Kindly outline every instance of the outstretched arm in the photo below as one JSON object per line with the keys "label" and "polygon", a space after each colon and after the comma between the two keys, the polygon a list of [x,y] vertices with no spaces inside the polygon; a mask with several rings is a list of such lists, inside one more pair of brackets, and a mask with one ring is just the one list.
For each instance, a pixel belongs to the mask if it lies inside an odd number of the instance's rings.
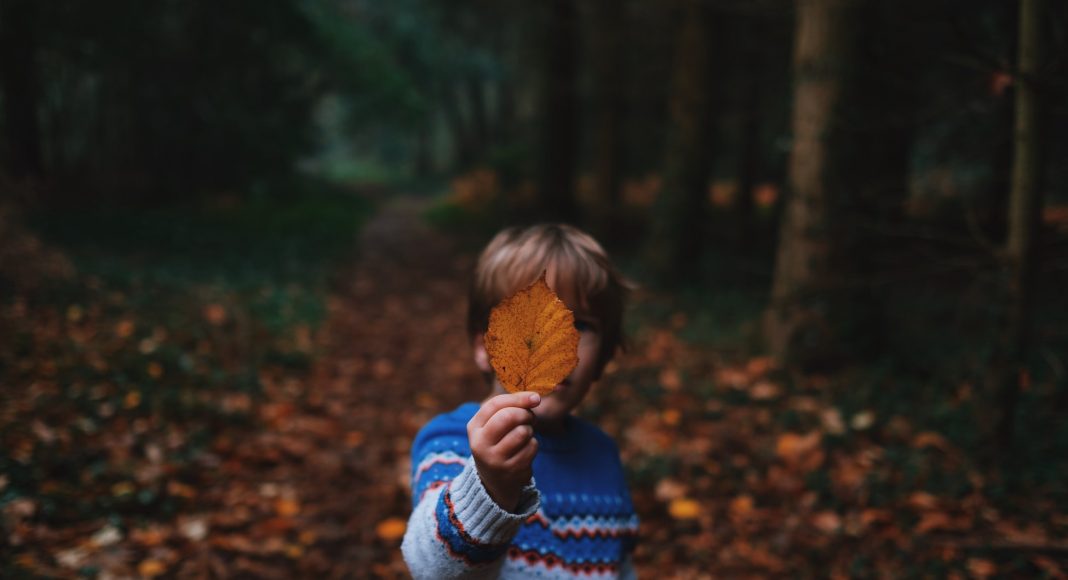
{"label": "outstretched arm", "polygon": [[539,496],[532,483],[531,466],[538,447],[530,424],[532,417],[529,408],[537,405],[540,399],[527,393],[497,396],[486,402],[467,425],[466,439],[472,455],[463,454],[467,447],[451,444],[442,438],[462,438],[464,433],[421,433],[413,446],[413,493],[416,503],[401,548],[414,578],[486,578],[498,576],[505,552],[524,521],[536,511],[539,505]]}

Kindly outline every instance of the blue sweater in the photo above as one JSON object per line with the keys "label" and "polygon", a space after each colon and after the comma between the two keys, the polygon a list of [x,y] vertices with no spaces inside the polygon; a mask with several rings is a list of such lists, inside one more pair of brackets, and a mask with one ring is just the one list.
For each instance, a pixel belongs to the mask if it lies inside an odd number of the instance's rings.
{"label": "blue sweater", "polygon": [[471,461],[466,426],[480,406],[469,402],[430,421],[418,434],[412,446],[412,483],[414,508],[402,548],[407,562],[415,578],[533,577],[552,578],[610,578],[634,576],[629,556],[633,548],[638,525],[615,442],[598,428],[583,420],[569,416],[564,434],[556,436],[535,433],[540,448],[533,464],[534,483],[525,490],[516,514],[503,510],[488,496]]}

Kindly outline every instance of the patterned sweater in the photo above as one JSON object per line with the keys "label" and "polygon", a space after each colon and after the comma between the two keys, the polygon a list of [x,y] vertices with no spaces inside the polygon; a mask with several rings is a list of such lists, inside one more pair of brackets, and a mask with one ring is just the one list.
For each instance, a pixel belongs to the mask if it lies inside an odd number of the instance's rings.
{"label": "patterned sweater", "polygon": [[471,461],[466,426],[480,406],[470,402],[431,420],[418,434],[412,446],[412,480],[414,509],[401,548],[414,578],[635,578],[630,556],[636,537],[638,524],[615,443],[597,427],[580,419],[569,416],[564,435],[552,436],[536,433],[540,448],[533,465],[534,482],[524,490],[516,514],[503,510],[488,496]]}

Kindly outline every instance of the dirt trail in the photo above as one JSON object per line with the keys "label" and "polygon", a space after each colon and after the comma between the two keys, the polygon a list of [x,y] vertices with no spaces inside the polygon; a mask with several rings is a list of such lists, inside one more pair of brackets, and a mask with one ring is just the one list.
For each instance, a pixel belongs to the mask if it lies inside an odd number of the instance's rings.
{"label": "dirt trail", "polygon": [[[216,481],[221,506],[239,506],[233,526],[251,530],[249,550],[235,537],[236,546],[219,545],[237,556],[231,562],[218,561],[217,551],[210,554],[216,573],[237,569],[257,576],[286,577],[303,576],[352,577],[405,575],[397,534],[410,508],[407,484],[409,446],[417,429],[434,414],[482,394],[481,380],[471,363],[463,326],[469,259],[457,254],[449,240],[424,225],[420,200],[401,198],[389,202],[362,232],[357,260],[336,274],[328,306],[328,320],[314,339],[317,355],[307,380],[263,376],[268,397],[259,414],[271,428],[234,447],[232,458],[244,465],[231,479]],[[212,516],[212,535],[226,524],[226,513]],[[242,520],[248,515],[254,520],[250,528]],[[241,505],[247,505],[251,514],[241,514]]]}

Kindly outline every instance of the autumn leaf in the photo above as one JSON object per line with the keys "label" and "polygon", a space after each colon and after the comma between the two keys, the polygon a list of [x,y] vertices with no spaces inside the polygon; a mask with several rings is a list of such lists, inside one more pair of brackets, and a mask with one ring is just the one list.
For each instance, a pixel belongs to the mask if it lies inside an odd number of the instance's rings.
{"label": "autumn leaf", "polygon": [[164,564],[158,560],[152,559],[147,559],[138,564],[138,572],[141,576],[151,578],[161,575],[167,570]]}
{"label": "autumn leaf", "polygon": [[671,501],[668,507],[669,515],[676,520],[687,520],[696,519],[701,513],[701,506],[697,501],[687,498],[678,498]]}
{"label": "autumn leaf", "polygon": [[577,352],[579,335],[574,326],[574,315],[548,286],[544,274],[528,287],[506,298],[492,310],[485,341],[491,364],[504,388],[509,392],[532,391],[545,395],[551,393],[556,385],[570,374],[578,362]]}
{"label": "autumn leaf", "polygon": [[394,541],[400,539],[404,534],[406,530],[406,522],[400,518],[392,517],[384,520],[378,523],[375,529],[377,537],[385,541]]}
{"label": "autumn leaf", "polygon": [[296,500],[289,498],[280,498],[275,503],[275,510],[280,516],[287,517],[291,517],[300,513],[300,505]]}

